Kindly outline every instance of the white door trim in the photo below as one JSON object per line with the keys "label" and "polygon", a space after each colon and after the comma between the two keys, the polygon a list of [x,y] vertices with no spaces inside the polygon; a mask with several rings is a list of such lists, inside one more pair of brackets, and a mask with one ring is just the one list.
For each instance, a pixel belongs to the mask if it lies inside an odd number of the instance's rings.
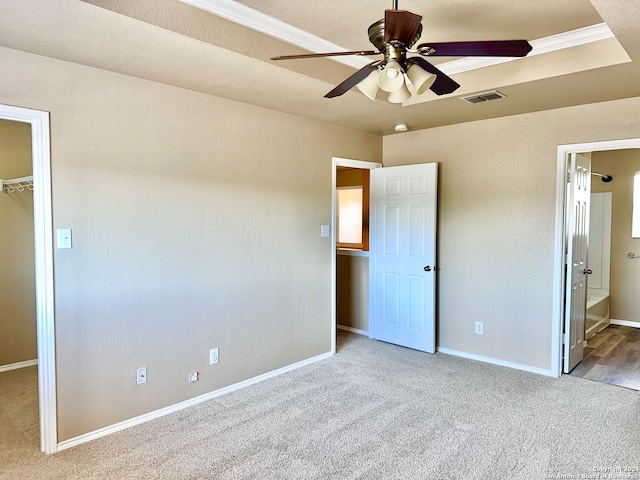
{"label": "white door trim", "polygon": [[562,358],[563,338],[565,273],[564,269],[565,257],[564,252],[565,220],[567,165],[568,159],[571,153],[582,153],[636,148],[640,148],[640,138],[630,139],[614,140],[562,145],[558,145],[557,158],[556,218],[555,227],[554,258],[553,305],[551,364],[551,370],[554,376],[559,377],[562,373]]}
{"label": "white door trim", "polygon": [[[336,167],[340,166],[364,169],[373,169],[382,167],[382,163],[349,159],[338,157],[332,157],[332,200],[331,223],[331,326],[331,344],[332,348],[331,353],[335,355],[336,349],[336,327],[337,321],[336,314],[337,300],[336,293],[337,281],[336,277],[337,273],[336,242],[335,232],[336,228]],[[370,256],[369,277],[369,337],[373,336],[373,327],[371,319],[371,313],[373,310],[372,303],[373,297],[372,293],[373,283],[372,279],[373,269],[370,267],[374,260],[373,256]],[[371,232],[373,227],[372,198],[372,193],[373,189],[370,188],[370,218],[369,231]],[[370,234],[370,252],[373,252],[372,237]]]}
{"label": "white door trim", "polygon": [[0,105],[0,119],[27,123],[31,124],[33,170],[34,224],[36,303],[39,407],[40,423],[40,447],[43,452],[48,454],[57,452],[56,395],[54,310],[52,213],[49,112],[41,111],[4,105]]}

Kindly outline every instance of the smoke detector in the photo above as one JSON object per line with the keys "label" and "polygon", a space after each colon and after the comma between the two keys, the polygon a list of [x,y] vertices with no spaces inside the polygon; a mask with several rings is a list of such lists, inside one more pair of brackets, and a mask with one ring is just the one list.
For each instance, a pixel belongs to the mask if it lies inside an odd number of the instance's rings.
{"label": "smoke detector", "polygon": [[460,97],[460,99],[468,103],[481,103],[485,102],[499,99],[507,97],[500,92],[493,90],[495,91],[486,92],[463,97]]}

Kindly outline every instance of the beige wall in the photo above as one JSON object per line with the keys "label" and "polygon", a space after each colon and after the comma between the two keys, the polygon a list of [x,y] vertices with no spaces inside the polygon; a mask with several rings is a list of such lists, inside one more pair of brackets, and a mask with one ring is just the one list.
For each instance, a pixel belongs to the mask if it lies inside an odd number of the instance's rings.
{"label": "beige wall", "polygon": [[[74,249],[55,251],[55,282],[59,441],[194,397],[330,350],[330,259],[334,247],[319,235],[319,225],[331,222],[331,157],[361,158],[393,165],[440,161],[438,293],[439,346],[546,369],[550,368],[556,163],[557,144],[640,137],[640,98],[616,101],[438,128],[381,138],[180,89],[1,48],[3,75],[0,103],[51,111],[53,227],[74,229]],[[147,365],[149,384],[135,386],[135,368]],[[208,367],[208,348],[220,347],[220,365]],[[485,322],[485,336],[473,334],[476,319]],[[186,374],[198,369],[201,381],[189,385]]]}
{"label": "beige wall", "polygon": [[337,253],[337,298],[336,313],[338,325],[349,327],[364,331],[369,331],[369,257],[348,255]]}
{"label": "beige wall", "polygon": [[[438,346],[544,369],[551,369],[552,308],[554,265],[557,147],[562,144],[640,137],[640,98],[636,98],[454,125],[384,137],[383,162],[385,166],[439,161],[438,286]],[[476,321],[484,321],[484,336],[476,335],[473,328]]]}
{"label": "beige wall", "polygon": [[640,255],[640,239],[631,237],[632,202],[633,194],[633,179],[635,171],[640,171],[640,151],[634,149],[613,151],[597,152],[592,153],[592,171],[613,176],[613,181],[606,183],[600,181],[598,177],[592,177],[592,192],[612,192],[611,272],[610,295],[610,315],[612,319],[633,321],[640,322],[640,296],[637,292],[640,285],[640,260],[631,260],[627,258],[627,252],[633,252]]}
{"label": "beige wall", "polygon": [[[331,309],[331,255],[335,251],[328,238],[320,238],[320,225],[331,223],[332,156],[381,161],[382,138],[160,84],[0,48],[3,73],[0,103],[51,111],[52,173],[54,228],[73,228],[74,249],[55,251],[55,280],[58,425],[60,441],[140,415],[330,351]],[[137,367],[148,367],[148,384],[136,387],[135,372]],[[219,346],[220,364],[208,366],[208,349]],[[187,380],[189,372],[200,371],[200,381],[190,384]]]}
{"label": "beige wall", "polygon": [[[0,359],[0,366],[37,359],[35,300],[33,206],[33,195],[29,190],[21,192],[0,192]],[[32,175],[31,138],[31,129],[30,124],[0,120],[0,179],[10,179]]]}
{"label": "beige wall", "polygon": [[339,168],[336,173],[336,187],[357,186],[363,186],[363,174],[364,170],[355,168]]}

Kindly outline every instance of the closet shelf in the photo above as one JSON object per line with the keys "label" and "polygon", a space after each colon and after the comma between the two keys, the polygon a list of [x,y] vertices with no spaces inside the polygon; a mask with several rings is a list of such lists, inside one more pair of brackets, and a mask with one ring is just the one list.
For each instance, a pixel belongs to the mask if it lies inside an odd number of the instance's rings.
{"label": "closet shelf", "polygon": [[22,192],[26,190],[33,190],[33,176],[26,176],[26,177],[4,180],[0,179],[0,192],[12,193],[17,191],[18,192]]}

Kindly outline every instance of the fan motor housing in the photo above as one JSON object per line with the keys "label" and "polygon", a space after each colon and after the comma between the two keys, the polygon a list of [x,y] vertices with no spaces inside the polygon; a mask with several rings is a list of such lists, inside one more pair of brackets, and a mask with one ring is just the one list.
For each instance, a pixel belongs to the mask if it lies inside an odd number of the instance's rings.
{"label": "fan motor housing", "polygon": [[[368,30],[369,40],[380,52],[385,53],[388,44],[384,39],[385,23],[383,18],[370,26]],[[403,46],[407,49],[411,48],[419,39],[421,37],[422,29],[422,25],[420,24],[417,30],[415,35],[410,44]]]}

